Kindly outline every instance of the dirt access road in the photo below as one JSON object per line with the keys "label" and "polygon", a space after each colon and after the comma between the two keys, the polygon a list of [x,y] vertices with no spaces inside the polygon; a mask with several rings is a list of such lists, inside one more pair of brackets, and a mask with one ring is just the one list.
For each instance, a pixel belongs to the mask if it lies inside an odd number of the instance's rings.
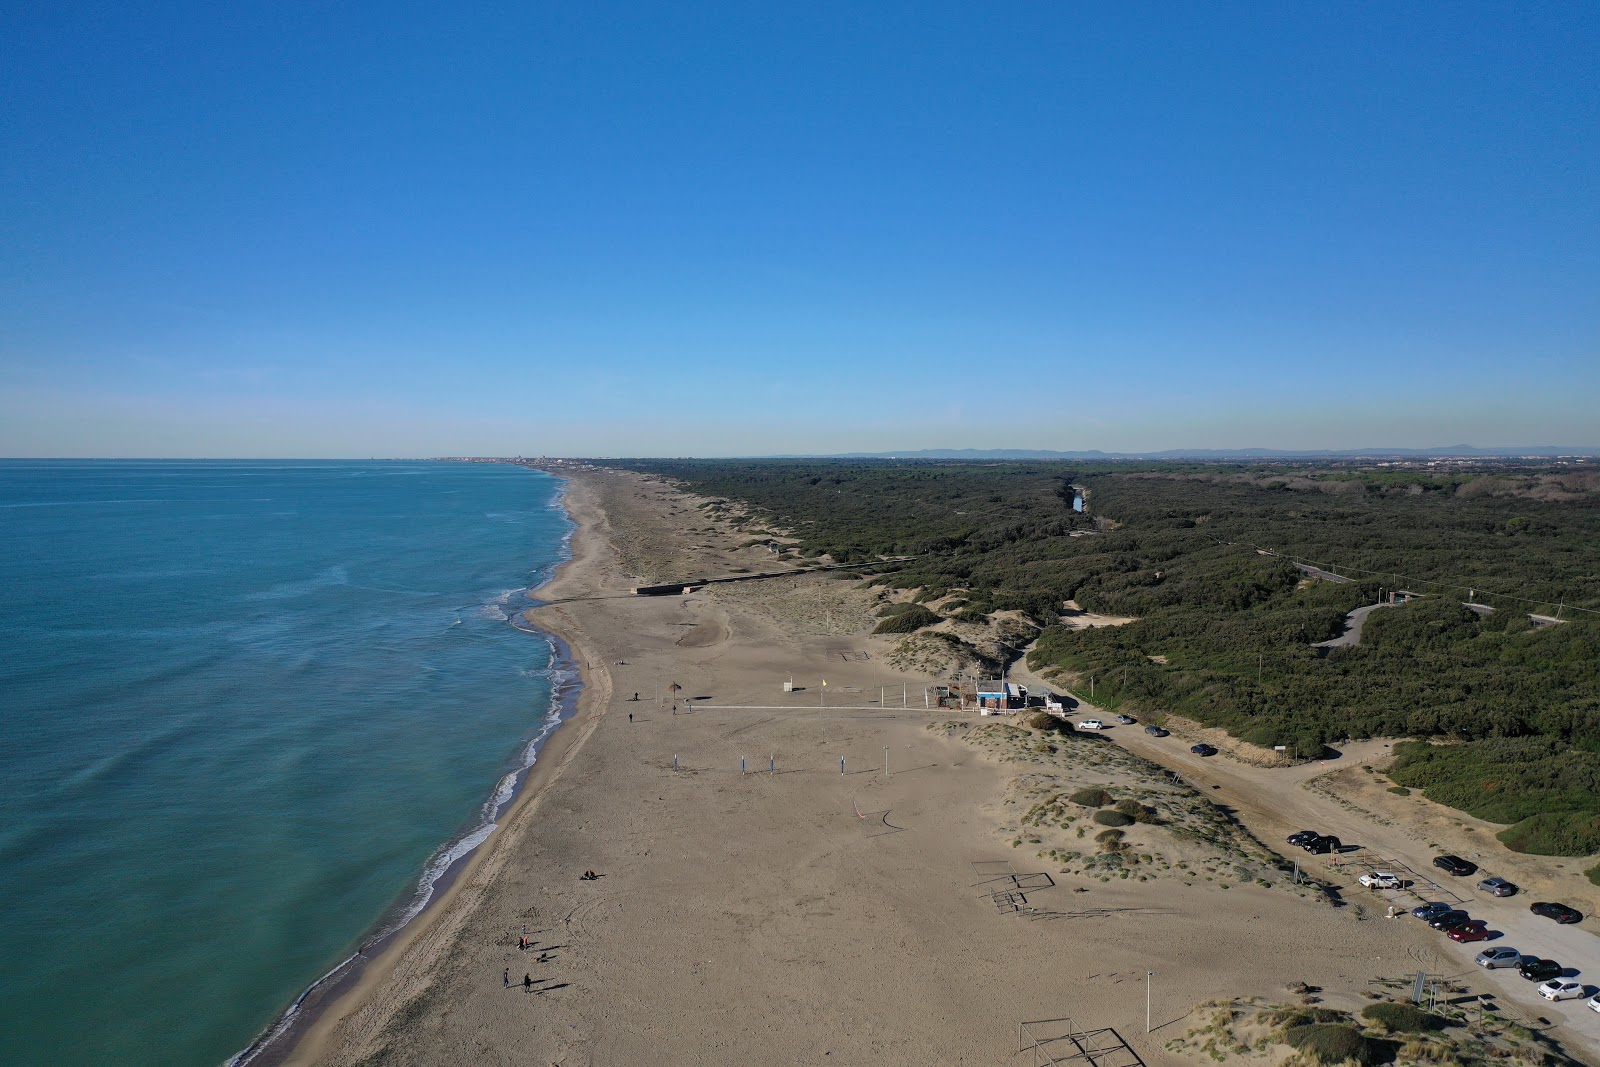
{"label": "dirt access road", "polygon": [[[1554,959],[1566,966],[1566,975],[1586,983],[1586,996],[1600,990],[1600,939],[1591,930],[1597,919],[1589,913],[1582,924],[1565,926],[1529,913],[1532,900],[1563,900],[1562,889],[1539,883],[1522,870],[1496,869],[1498,851],[1505,865],[1543,863],[1545,858],[1515,857],[1489,838],[1494,827],[1484,822],[1474,833],[1445,836],[1440,826],[1380,818],[1344,798],[1348,769],[1388,762],[1394,741],[1361,741],[1344,747],[1340,759],[1274,768],[1251,766],[1223,754],[1200,758],[1188,749],[1198,738],[1148,736],[1140,725],[1107,728],[1105,736],[1133,753],[1171,769],[1230,809],[1261,841],[1321,879],[1340,888],[1342,896],[1383,916],[1391,903],[1402,912],[1395,922],[1418,922],[1405,911],[1425,901],[1446,901],[1487,922],[1502,935],[1486,943],[1458,944],[1439,934],[1435,960],[1418,960],[1429,972],[1458,975],[1475,989],[1495,991],[1525,1014],[1558,1023],[1557,1036],[1592,1063],[1600,1063],[1600,1014],[1587,1008],[1582,999],[1551,1003],[1538,996],[1535,983],[1522,979],[1514,969],[1484,970],[1472,962],[1482,948],[1509,945],[1528,955]],[[1338,856],[1313,856],[1285,843],[1287,835],[1308,829],[1336,836],[1353,849]],[[1485,868],[1469,877],[1453,878],[1434,867],[1431,860],[1448,850],[1467,857],[1481,852]],[[1413,883],[1408,889],[1377,892],[1359,886],[1359,875],[1370,869],[1387,870]],[[1494,898],[1475,889],[1478,881],[1496,873],[1523,885],[1524,891],[1510,898]],[[1112,724],[1115,715],[1082,701],[1067,714],[1071,723],[1094,717]],[[1058,688],[1015,669],[1013,675],[1031,686]],[[1430,804],[1419,798],[1405,798],[1408,804]],[[1456,825],[1477,821],[1461,816]],[[1565,900],[1588,912],[1577,900]]]}

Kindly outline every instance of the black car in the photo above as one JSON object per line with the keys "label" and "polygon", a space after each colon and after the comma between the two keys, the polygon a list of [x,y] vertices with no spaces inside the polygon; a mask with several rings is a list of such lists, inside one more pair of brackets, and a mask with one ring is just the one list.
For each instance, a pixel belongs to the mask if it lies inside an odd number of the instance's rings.
{"label": "black car", "polygon": [[1446,931],[1470,921],[1470,915],[1464,911],[1453,909],[1436,916],[1428,923],[1434,930]]}
{"label": "black car", "polygon": [[1342,842],[1335,836],[1318,834],[1312,839],[1305,842],[1300,846],[1306,851],[1313,854],[1325,854],[1337,852],[1342,848]]}
{"label": "black car", "polygon": [[1288,844],[1296,846],[1303,846],[1307,843],[1320,837],[1320,833],[1313,830],[1303,830],[1290,835],[1287,839]]}
{"label": "black car", "polygon": [[1411,914],[1417,918],[1430,921],[1437,916],[1452,909],[1450,905],[1442,902],[1430,902],[1412,909]]}
{"label": "black car", "polygon": [[1454,876],[1469,876],[1477,871],[1476,865],[1459,857],[1452,855],[1437,856],[1433,861],[1433,865]]}
{"label": "black car", "polygon": [[1508,897],[1514,895],[1519,891],[1519,887],[1506,879],[1498,877],[1490,877],[1478,883],[1478,888],[1497,897]]}
{"label": "black car", "polygon": [[1209,744],[1201,743],[1191,746],[1190,751],[1195,754],[1204,757],[1215,755],[1218,750]]}
{"label": "black car", "polygon": [[1520,976],[1529,981],[1542,981],[1559,976],[1563,973],[1565,968],[1556,961],[1548,959],[1533,959],[1524,962],[1518,972]]}
{"label": "black car", "polygon": [[1154,737],[1164,737],[1169,736],[1169,731],[1159,726],[1151,724],[1145,727],[1144,733]]}
{"label": "black car", "polygon": [[1580,922],[1583,918],[1583,914],[1563,904],[1551,902],[1536,902],[1530,906],[1530,911],[1534,914],[1551,919],[1562,924],[1572,924]]}

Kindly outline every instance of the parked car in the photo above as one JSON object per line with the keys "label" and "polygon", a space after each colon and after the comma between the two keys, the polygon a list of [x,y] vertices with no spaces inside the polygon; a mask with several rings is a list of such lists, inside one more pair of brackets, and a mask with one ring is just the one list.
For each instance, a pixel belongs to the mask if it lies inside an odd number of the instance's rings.
{"label": "parked car", "polygon": [[1137,723],[1137,718],[1123,714],[1119,714],[1114,717],[1114,721],[1122,725],[1133,725]]}
{"label": "parked car", "polygon": [[1584,988],[1582,983],[1568,979],[1557,978],[1542,983],[1538,988],[1539,994],[1546,999],[1554,1001],[1577,998],[1581,996]]}
{"label": "parked car", "polygon": [[1445,931],[1468,922],[1471,918],[1469,914],[1455,908],[1435,915],[1428,923],[1434,930]]}
{"label": "parked car", "polygon": [[1433,861],[1433,865],[1454,876],[1469,876],[1477,871],[1476,865],[1459,857],[1452,855],[1437,856]]}
{"label": "parked car", "polygon": [[1522,959],[1520,952],[1514,948],[1501,946],[1484,950],[1475,957],[1475,963],[1487,969],[1497,969],[1516,966],[1521,967]]}
{"label": "parked car", "polygon": [[1077,729],[1082,730],[1103,730],[1106,728],[1104,722],[1098,719],[1089,719],[1077,723]]}
{"label": "parked car", "polygon": [[1342,843],[1338,837],[1330,835],[1320,835],[1300,846],[1306,851],[1313,854],[1326,854],[1339,851],[1342,847]]}
{"label": "parked car", "polygon": [[1524,961],[1518,972],[1521,977],[1530,981],[1540,981],[1560,976],[1565,969],[1562,965],[1552,959],[1533,959]]}
{"label": "parked car", "polygon": [[1428,922],[1439,914],[1452,910],[1452,905],[1440,902],[1429,902],[1412,909],[1411,915]]}
{"label": "parked car", "polygon": [[1368,888],[1383,889],[1397,889],[1402,887],[1402,881],[1398,876],[1391,873],[1379,871],[1373,871],[1361,875],[1358,880],[1361,885]]}
{"label": "parked car", "polygon": [[1146,726],[1144,732],[1151,736],[1159,738],[1169,736],[1169,731],[1159,726],[1151,724]]}
{"label": "parked car", "polygon": [[1204,757],[1215,755],[1218,750],[1209,744],[1201,743],[1191,746],[1190,751],[1195,754]]}
{"label": "parked car", "polygon": [[1491,877],[1479,882],[1477,888],[1497,897],[1508,897],[1515,894],[1519,891],[1519,887],[1506,879],[1498,877]]}
{"label": "parked car", "polygon": [[1582,921],[1583,914],[1563,904],[1552,902],[1536,902],[1530,906],[1530,911],[1534,914],[1551,919],[1562,924],[1572,924]]}
{"label": "parked car", "polygon": [[1458,943],[1468,943],[1488,940],[1492,935],[1486,922],[1482,920],[1472,920],[1445,931],[1448,937]]}
{"label": "parked car", "polygon": [[1303,830],[1290,835],[1287,839],[1288,844],[1296,846],[1302,846],[1309,841],[1319,838],[1321,835],[1318,831],[1310,830]]}
{"label": "parked car", "polygon": [[1600,1014],[1600,993],[1597,993],[1585,1000],[1585,1006]]}

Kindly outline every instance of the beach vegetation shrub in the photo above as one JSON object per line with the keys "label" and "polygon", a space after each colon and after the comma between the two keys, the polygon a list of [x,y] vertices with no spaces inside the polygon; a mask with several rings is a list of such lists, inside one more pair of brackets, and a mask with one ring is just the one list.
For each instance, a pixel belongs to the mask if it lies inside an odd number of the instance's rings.
{"label": "beach vegetation shrub", "polygon": [[1135,819],[1119,811],[1103,809],[1096,812],[1093,818],[1095,822],[1105,826],[1118,827],[1134,824]]}
{"label": "beach vegetation shrub", "polygon": [[1114,806],[1115,810],[1127,816],[1137,822],[1152,822],[1155,817],[1155,810],[1133,799],[1125,799],[1116,802]]}
{"label": "beach vegetation shrub", "polygon": [[1389,1033],[1420,1034],[1444,1029],[1448,1021],[1414,1005],[1395,1002],[1383,1002],[1369,1005],[1362,1010],[1360,1016]]}
{"label": "beach vegetation shrub", "polygon": [[[1280,1006],[1262,1010],[1261,1016],[1265,1022],[1282,1030],[1313,1024],[1348,1022],[1348,1016],[1343,1012],[1336,1009],[1304,1006]],[[1301,989],[1311,988],[1302,984]]]}
{"label": "beach vegetation shrub", "polygon": [[916,604],[902,605],[905,610],[898,611],[883,619],[874,630],[874,634],[910,633],[941,621],[941,617],[924,606]]}
{"label": "beach vegetation shrub", "polygon": [[1113,797],[1108,791],[1099,787],[1087,787],[1073,792],[1068,799],[1075,804],[1088,807],[1103,807],[1113,802]]}
{"label": "beach vegetation shrub", "polygon": [[1319,1064],[1330,1065],[1348,1063],[1369,1064],[1374,1061],[1374,1048],[1355,1026],[1345,1023],[1312,1023],[1287,1028],[1284,1041]]}
{"label": "beach vegetation shrub", "polygon": [[1600,864],[1585,871],[1586,876],[1591,883],[1600,887]]}
{"label": "beach vegetation shrub", "polygon": [[1044,732],[1059,733],[1066,729],[1066,724],[1060,717],[1046,712],[1039,712],[1029,716],[1025,722],[1030,728]]}
{"label": "beach vegetation shrub", "polygon": [[1530,816],[1499,832],[1496,837],[1513,851],[1539,855],[1566,856],[1590,855],[1600,851],[1600,814],[1581,812],[1552,812]]}

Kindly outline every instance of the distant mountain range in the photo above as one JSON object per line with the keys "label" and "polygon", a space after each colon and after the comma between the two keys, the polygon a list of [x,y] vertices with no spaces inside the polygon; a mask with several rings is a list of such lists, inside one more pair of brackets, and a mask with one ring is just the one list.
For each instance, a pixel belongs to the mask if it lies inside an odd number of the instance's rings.
{"label": "distant mountain range", "polygon": [[824,456],[816,458],[953,459],[1007,460],[1024,459],[1057,460],[1248,459],[1337,458],[1437,458],[1600,457],[1600,447],[1533,446],[1523,447],[1483,447],[1456,445],[1436,448],[1366,448],[1331,450],[1308,450],[1253,448],[1227,449],[1172,449],[1140,453],[1108,452],[1099,450],[1067,451],[1017,449],[927,449],[892,452],[854,452]]}

